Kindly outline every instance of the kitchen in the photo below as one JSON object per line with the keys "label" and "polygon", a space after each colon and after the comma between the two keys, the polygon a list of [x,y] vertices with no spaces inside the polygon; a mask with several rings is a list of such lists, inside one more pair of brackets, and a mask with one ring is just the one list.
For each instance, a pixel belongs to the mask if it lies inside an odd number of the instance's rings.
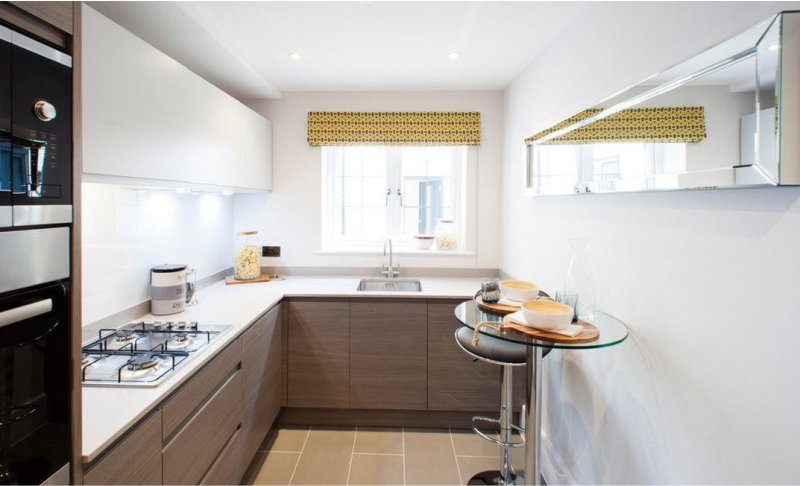
{"label": "kitchen", "polygon": [[[0,482],[14,484],[403,484],[799,483],[798,359],[790,346],[797,334],[800,221],[800,157],[792,135],[800,110],[796,95],[799,2],[4,2],[0,7],[3,72],[0,77],[3,166],[0,176],[0,357],[4,371],[0,399]],[[545,327],[554,312],[564,323]]]}

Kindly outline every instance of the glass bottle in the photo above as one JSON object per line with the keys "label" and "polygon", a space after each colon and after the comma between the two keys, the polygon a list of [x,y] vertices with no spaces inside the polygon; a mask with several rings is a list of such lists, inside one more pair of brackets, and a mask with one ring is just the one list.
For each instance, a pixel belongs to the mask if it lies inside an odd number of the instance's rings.
{"label": "glass bottle", "polygon": [[237,233],[235,245],[233,266],[234,272],[234,278],[237,280],[252,280],[260,277],[261,264],[260,259],[259,243],[257,237],[257,231],[244,231]]}
{"label": "glass bottle", "polygon": [[596,290],[588,253],[588,249],[592,242],[591,240],[577,239],[568,239],[572,252],[567,272],[564,289],[561,294],[565,300],[570,300],[569,304],[574,306],[576,317],[589,322],[593,322],[596,305]]}
{"label": "glass bottle", "polygon": [[454,221],[450,219],[440,219],[435,230],[435,235],[436,249],[442,251],[453,251],[457,249],[459,245],[458,240],[458,230]]}

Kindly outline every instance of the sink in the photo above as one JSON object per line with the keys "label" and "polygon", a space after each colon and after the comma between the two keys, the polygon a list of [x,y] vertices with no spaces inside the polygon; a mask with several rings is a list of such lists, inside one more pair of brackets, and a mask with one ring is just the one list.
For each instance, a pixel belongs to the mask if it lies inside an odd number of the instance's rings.
{"label": "sink", "polygon": [[390,278],[365,278],[360,281],[356,291],[375,291],[398,292],[419,292],[422,290],[420,281],[414,279]]}

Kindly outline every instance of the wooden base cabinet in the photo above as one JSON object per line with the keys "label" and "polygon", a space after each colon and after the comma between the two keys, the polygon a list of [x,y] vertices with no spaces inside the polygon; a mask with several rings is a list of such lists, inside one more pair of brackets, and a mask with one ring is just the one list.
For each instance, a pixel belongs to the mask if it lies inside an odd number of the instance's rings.
{"label": "wooden base cabinet", "polygon": [[244,406],[242,420],[241,441],[241,453],[246,466],[255,455],[259,446],[266,436],[280,409],[281,403],[282,333],[281,305],[272,309],[255,323],[242,336],[242,347],[243,402]]}
{"label": "wooden base cabinet", "polygon": [[157,410],[132,431],[108,453],[93,464],[91,468],[83,472],[83,483],[89,485],[153,485],[162,484],[162,457],[161,453],[162,437],[161,427],[162,423],[161,411]]}
{"label": "wooden base cabinet", "polygon": [[288,363],[288,406],[300,408],[349,408],[350,341],[350,305],[349,301],[310,299],[292,299],[288,304],[288,341],[287,345]]}
{"label": "wooden base cabinet", "polygon": [[500,366],[483,362],[476,362],[459,347],[455,340],[454,333],[461,325],[454,315],[454,307],[462,301],[428,301],[428,375],[427,379],[428,393],[428,410],[474,411],[498,411],[500,404]]}
{"label": "wooden base cabinet", "polygon": [[427,408],[427,306],[425,301],[393,300],[351,302],[350,310],[350,408],[378,409],[423,410]]}

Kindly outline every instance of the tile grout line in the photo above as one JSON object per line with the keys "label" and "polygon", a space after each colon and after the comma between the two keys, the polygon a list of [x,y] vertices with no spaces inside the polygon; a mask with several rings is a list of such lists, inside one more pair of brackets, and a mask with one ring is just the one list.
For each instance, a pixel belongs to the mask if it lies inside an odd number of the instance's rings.
{"label": "tile grout line", "polygon": [[396,453],[379,453],[359,452],[353,452],[352,455],[356,455],[375,456],[401,456],[404,454]]}
{"label": "tile grout line", "polygon": [[454,457],[456,464],[457,470],[459,477],[459,482],[460,486],[465,484],[463,478],[461,474],[460,467],[458,461],[458,456],[456,452],[452,431],[449,427],[448,430],[448,434],[450,438],[452,449],[453,449]]}
{"label": "tile grout line", "polygon": [[403,481],[403,485],[405,486],[406,484],[406,471],[405,450],[405,446],[404,431],[405,427],[401,427],[402,450],[402,461]]}
{"label": "tile grout line", "polygon": [[289,480],[287,484],[292,484],[293,478],[299,465],[299,463],[302,457],[303,452],[307,442],[310,435],[311,430],[313,426],[309,426],[307,434],[301,447],[301,449]]}
{"label": "tile grout line", "polygon": [[345,485],[349,485],[349,481],[352,468],[352,465],[353,459],[355,455],[355,450],[356,442],[357,438],[358,426],[356,426],[353,443],[351,451],[351,456],[348,468],[348,469],[347,477]]}

